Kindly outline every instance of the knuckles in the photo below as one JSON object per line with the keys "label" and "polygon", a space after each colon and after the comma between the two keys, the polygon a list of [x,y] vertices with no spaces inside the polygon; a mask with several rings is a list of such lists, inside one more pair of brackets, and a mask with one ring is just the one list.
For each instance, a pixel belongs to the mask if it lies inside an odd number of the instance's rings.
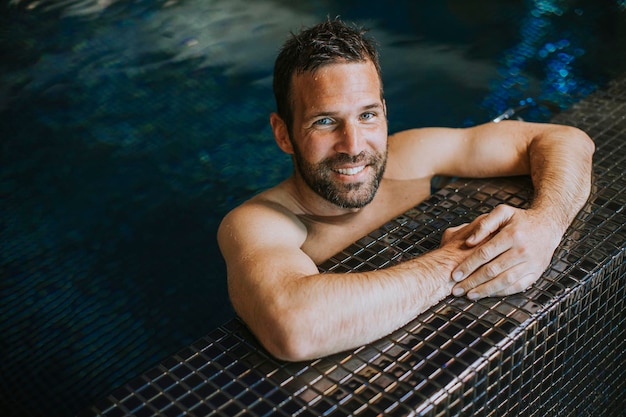
{"label": "knuckles", "polygon": [[501,204],[497,206],[496,206],[492,212],[507,217],[509,217],[513,215],[516,209],[516,208],[513,207],[505,204]]}
{"label": "knuckles", "polygon": [[494,262],[492,262],[484,266],[484,272],[487,278],[490,279],[497,277],[500,273],[501,272],[501,268]]}
{"label": "knuckles", "polygon": [[492,245],[486,244],[481,246],[476,249],[476,253],[479,258],[485,260],[491,260],[493,257],[491,246]]}
{"label": "knuckles", "polygon": [[514,242],[521,243],[526,243],[529,238],[530,237],[526,230],[521,229],[523,228],[516,227],[510,232],[511,236],[511,238]]}

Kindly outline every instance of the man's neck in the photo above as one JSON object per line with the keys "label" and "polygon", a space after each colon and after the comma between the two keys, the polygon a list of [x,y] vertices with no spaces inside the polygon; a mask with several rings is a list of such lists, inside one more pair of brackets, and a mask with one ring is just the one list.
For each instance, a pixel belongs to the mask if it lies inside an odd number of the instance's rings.
{"label": "man's neck", "polygon": [[347,208],[341,207],[329,201],[314,191],[298,176],[294,174],[286,180],[287,190],[301,210],[301,214],[311,218],[315,218],[319,220],[324,219],[340,221],[352,217],[360,212],[363,208]]}

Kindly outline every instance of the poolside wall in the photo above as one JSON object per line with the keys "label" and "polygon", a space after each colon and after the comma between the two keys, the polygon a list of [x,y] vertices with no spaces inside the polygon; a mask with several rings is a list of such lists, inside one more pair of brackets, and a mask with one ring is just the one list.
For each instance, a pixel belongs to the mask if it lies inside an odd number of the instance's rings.
{"label": "poolside wall", "polygon": [[[622,416],[625,408],[626,372],[626,269],[624,262],[626,235],[626,76],[597,92],[555,118],[554,122],[579,126],[596,140],[592,196],[568,230],[547,271],[531,289],[521,294],[472,302],[464,298],[447,298],[396,332],[370,345],[311,362],[287,363],[273,359],[259,345],[241,322],[234,319],[121,387],[83,412],[79,416],[166,415],[298,415],[302,416],[385,415],[522,415],[526,416],[577,415]],[[532,192],[528,179],[522,178],[458,181],[344,250],[319,267],[323,271],[352,271],[381,268],[436,247],[442,231],[449,225],[467,221],[501,203],[525,207]]]}

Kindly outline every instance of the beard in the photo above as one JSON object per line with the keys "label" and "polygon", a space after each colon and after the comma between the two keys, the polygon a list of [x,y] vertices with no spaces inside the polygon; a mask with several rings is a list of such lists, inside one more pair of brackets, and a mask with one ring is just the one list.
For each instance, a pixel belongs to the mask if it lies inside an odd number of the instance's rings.
{"label": "beard", "polygon": [[[326,200],[342,208],[355,209],[364,207],[372,201],[377,191],[384,173],[387,159],[387,150],[383,153],[368,153],[362,152],[354,157],[343,153],[330,158],[327,158],[316,164],[306,161],[299,150],[294,145],[294,157],[297,171],[308,186]],[[364,163],[371,169],[371,173],[365,181],[346,183],[334,179],[336,172],[332,169],[345,164],[358,164]]]}

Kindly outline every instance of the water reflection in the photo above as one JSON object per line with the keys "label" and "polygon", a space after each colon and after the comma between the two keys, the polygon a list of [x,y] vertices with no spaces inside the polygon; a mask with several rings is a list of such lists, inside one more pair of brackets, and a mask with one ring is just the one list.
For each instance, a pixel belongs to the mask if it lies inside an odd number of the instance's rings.
{"label": "water reflection", "polygon": [[[320,20],[320,15],[305,9],[297,9],[287,4],[270,1],[258,2],[206,0],[170,1],[150,6],[142,6],[144,10],[137,11],[138,6],[112,0],[71,0],[56,2],[42,0],[29,2],[13,1],[35,11],[59,11],[62,17],[97,18],[89,38],[76,37],[69,48],[54,51],[46,60],[41,61],[29,72],[39,80],[38,85],[60,73],[70,71],[75,67],[82,67],[79,80],[87,80],[112,71],[127,71],[133,73],[152,70],[169,63],[192,60],[198,68],[208,66],[223,67],[226,74],[245,73],[263,71],[268,78],[277,50],[291,30],[314,24]],[[493,64],[467,57],[466,48],[422,40],[413,35],[393,33],[385,29],[375,20],[367,19],[365,23],[379,42],[383,53],[385,76],[389,79],[409,79],[407,72],[412,71],[412,78],[419,79],[429,74],[447,77],[469,88],[484,88],[488,80],[496,74]],[[122,15],[133,11],[130,17]]]}

